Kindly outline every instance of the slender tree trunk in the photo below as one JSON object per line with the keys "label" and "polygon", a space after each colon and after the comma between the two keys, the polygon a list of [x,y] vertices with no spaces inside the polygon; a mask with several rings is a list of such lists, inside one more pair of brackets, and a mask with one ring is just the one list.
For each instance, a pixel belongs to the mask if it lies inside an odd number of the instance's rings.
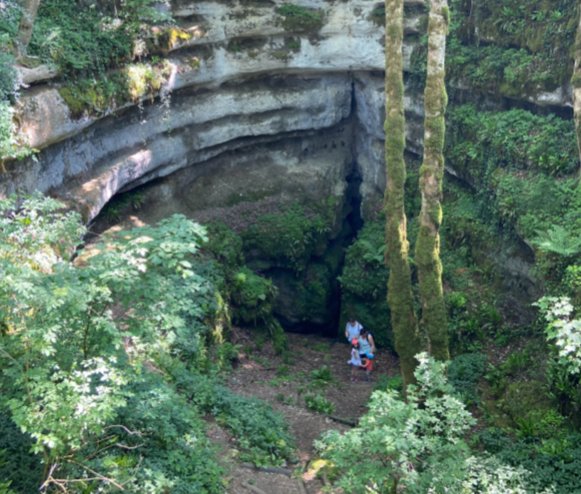
{"label": "slender tree trunk", "polygon": [[577,140],[580,158],[581,160],[581,5],[578,5],[579,17],[574,53],[574,70],[572,78],[573,99],[574,113],[574,117],[577,135]]}
{"label": "slender tree trunk", "polygon": [[390,310],[396,350],[399,354],[404,386],[414,381],[413,373],[417,363],[414,356],[421,351],[421,344],[416,317],[414,312],[410,270],[408,259],[409,246],[404,205],[404,188],[406,176],[406,170],[404,157],[405,137],[403,66],[402,46],[403,42],[403,0],[385,0],[386,22],[385,50],[386,62],[385,88],[386,100],[385,143],[386,174],[387,182],[384,200],[384,206],[386,217],[386,262],[389,269],[388,292],[387,299]]}
{"label": "slender tree trunk", "polygon": [[428,29],[428,46],[427,75],[424,99],[425,122],[424,127],[424,150],[423,161],[420,171],[420,188],[422,200],[420,216],[420,226],[415,253],[422,310],[420,326],[428,337],[431,353],[436,359],[443,360],[449,359],[447,327],[447,317],[444,302],[442,282],[442,265],[440,259],[440,238],[439,234],[442,218],[442,186],[444,171],[444,158],[443,153],[445,130],[445,114],[447,103],[447,96],[445,86],[445,60],[446,38],[449,21],[449,14],[447,0],[431,0]]}
{"label": "slender tree trunk", "polygon": [[17,59],[22,59],[26,57],[27,53],[27,49],[31,39],[35,20],[41,0],[21,0],[20,2],[22,9],[22,16],[20,20],[18,35],[16,42]]}

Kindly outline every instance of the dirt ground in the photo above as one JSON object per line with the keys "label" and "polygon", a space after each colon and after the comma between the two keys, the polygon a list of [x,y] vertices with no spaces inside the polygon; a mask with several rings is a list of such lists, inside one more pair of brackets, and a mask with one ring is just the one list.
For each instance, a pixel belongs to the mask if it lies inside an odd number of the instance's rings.
{"label": "dirt ground", "polygon": [[[387,351],[379,349],[375,368],[370,380],[366,380],[364,371],[357,371],[355,383],[351,381],[351,368],[348,364],[350,349],[348,343],[312,335],[288,334],[289,350],[287,356],[276,355],[269,344],[256,345],[256,336],[250,332],[236,329],[233,340],[241,349],[239,363],[228,378],[227,383],[232,390],[242,395],[258,397],[268,402],[285,417],[296,442],[297,450],[297,463],[281,469],[259,470],[227,459],[226,464],[230,471],[228,494],[317,494],[322,492],[323,481],[315,476],[309,462],[315,458],[314,442],[323,432],[333,429],[341,431],[348,429],[365,411],[370,394],[384,378],[398,374],[398,364],[394,356]],[[333,409],[322,413],[308,409],[304,397],[320,395],[333,404]],[[215,426],[210,430],[210,437],[224,448],[223,459],[229,458],[230,439],[223,430]]]}

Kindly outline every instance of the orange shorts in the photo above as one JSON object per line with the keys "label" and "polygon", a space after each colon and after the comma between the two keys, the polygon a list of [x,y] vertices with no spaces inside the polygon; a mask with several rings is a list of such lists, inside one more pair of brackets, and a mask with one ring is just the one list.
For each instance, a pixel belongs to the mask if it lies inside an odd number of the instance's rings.
{"label": "orange shorts", "polygon": [[371,372],[373,369],[373,360],[371,359],[363,358],[361,368],[367,370],[365,371]]}

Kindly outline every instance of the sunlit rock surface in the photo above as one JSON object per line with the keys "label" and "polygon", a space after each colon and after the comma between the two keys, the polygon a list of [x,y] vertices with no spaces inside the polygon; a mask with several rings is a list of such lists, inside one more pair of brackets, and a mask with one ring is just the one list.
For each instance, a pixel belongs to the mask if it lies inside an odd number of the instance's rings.
{"label": "sunlit rock surface", "polygon": [[[357,1],[295,0],[294,4],[324,11],[321,27],[306,33],[301,27],[285,28],[277,9],[284,1],[194,1],[174,0],[171,7],[180,27],[192,36],[165,53],[171,72],[158,98],[110,110],[100,117],[85,115],[74,119],[52,80],[23,89],[19,117],[20,133],[38,153],[26,162],[11,163],[0,177],[0,194],[38,190],[66,198],[81,209],[90,221],[114,195],[179,171],[181,180],[196,188],[195,177],[217,175],[216,179],[237,189],[239,178],[258,152],[263,163],[282,162],[273,149],[284,148],[286,139],[305,139],[305,149],[316,134],[335,133],[349,119],[350,134],[342,137],[345,147],[329,190],[340,191],[345,187],[345,175],[355,167],[361,177],[362,213],[376,209],[385,188],[383,153],[383,33],[378,12],[383,2]],[[408,85],[406,89],[407,151],[420,157],[422,148],[422,88]],[[419,41],[424,12],[422,0],[407,1],[404,53],[405,67],[410,67],[410,54]],[[528,103],[561,106],[570,105],[568,88],[559,88],[553,92],[523,96]],[[275,174],[266,174],[260,180],[273,197],[285,193],[287,183]],[[322,189],[317,182],[330,179],[327,173],[305,174],[303,188]],[[292,146],[286,156],[290,164],[303,159],[298,146]],[[215,163],[236,162],[236,174],[229,174]],[[331,152],[320,160],[323,168],[337,157]],[[190,207],[203,207],[200,200]]]}

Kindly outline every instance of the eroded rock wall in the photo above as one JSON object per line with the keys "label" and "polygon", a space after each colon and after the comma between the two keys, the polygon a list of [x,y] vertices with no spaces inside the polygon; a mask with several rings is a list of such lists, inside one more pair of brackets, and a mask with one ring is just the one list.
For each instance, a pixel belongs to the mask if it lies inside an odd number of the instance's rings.
{"label": "eroded rock wall", "polygon": [[[383,66],[383,31],[373,13],[382,4],[360,0],[332,2],[310,0],[295,2],[300,6],[319,10],[323,14],[320,28],[310,31],[284,25],[276,9],[285,2],[174,2],[173,13],[182,28],[194,36],[167,54],[172,69],[161,95],[152,102],[146,101],[137,107],[114,108],[100,116],[87,114],[75,119],[55,85],[38,85],[22,93],[20,130],[32,147],[41,150],[33,159],[13,165],[0,178],[0,193],[37,190],[49,191],[81,204],[87,219],[91,220],[116,193],[188,167],[195,167],[194,177],[203,163],[234,150],[241,153],[255,141],[285,139],[289,133],[314,132],[333,128],[364,106],[354,104],[355,99],[368,102],[375,107],[373,123],[365,113],[353,118],[354,125],[366,128],[355,143],[356,128],[346,142],[350,154],[360,148],[368,156],[360,161],[365,203],[377,199],[383,188],[380,127],[372,129],[381,118],[380,75],[376,76],[373,84],[362,84],[356,81],[370,78],[366,74],[374,71],[379,74]],[[407,32],[416,34],[422,17],[419,9],[408,21]],[[345,177],[339,177],[334,189],[340,190]],[[408,45],[405,52],[409,55],[412,45]],[[409,5],[423,4],[416,0]]]}

